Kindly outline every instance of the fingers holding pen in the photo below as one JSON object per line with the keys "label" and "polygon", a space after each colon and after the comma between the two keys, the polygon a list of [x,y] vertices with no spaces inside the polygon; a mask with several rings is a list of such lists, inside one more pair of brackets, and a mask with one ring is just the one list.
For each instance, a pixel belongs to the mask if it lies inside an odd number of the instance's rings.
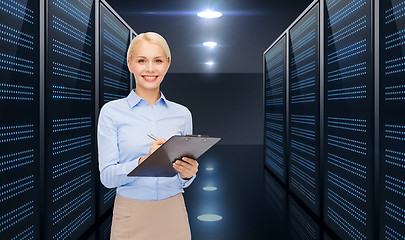
{"label": "fingers holding pen", "polygon": [[150,149],[149,155],[153,153],[155,151],[162,145],[166,142],[166,139],[159,139],[155,141],[154,141],[151,146]]}

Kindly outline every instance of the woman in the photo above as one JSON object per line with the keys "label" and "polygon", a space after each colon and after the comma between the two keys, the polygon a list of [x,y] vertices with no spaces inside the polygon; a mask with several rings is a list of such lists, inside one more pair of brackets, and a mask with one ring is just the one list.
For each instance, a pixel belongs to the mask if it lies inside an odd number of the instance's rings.
{"label": "woman", "polygon": [[[98,125],[98,136],[99,166],[101,182],[108,188],[117,188],[111,232],[111,239],[170,240],[191,239],[188,218],[182,194],[185,187],[189,186],[194,179],[198,168],[198,162],[190,158],[184,158],[180,161],[176,161],[173,166],[178,173],[175,177],[127,177],[128,173],[136,167],[173,135],[179,135],[192,134],[192,119],[190,111],[186,107],[167,100],[160,91],[160,85],[170,65],[171,57],[169,48],[163,37],[156,33],[149,32],[138,35],[130,44],[127,55],[128,70],[135,75],[136,88],[125,98],[106,103],[101,110]],[[147,134],[151,134],[161,139],[153,141]]]}

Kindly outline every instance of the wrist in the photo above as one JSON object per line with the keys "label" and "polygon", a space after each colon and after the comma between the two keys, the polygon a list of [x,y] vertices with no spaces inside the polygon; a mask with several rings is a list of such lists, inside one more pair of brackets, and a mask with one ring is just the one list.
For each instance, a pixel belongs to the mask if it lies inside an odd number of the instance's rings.
{"label": "wrist", "polygon": [[187,181],[191,179],[193,177],[188,177],[190,178],[180,176],[183,180]]}

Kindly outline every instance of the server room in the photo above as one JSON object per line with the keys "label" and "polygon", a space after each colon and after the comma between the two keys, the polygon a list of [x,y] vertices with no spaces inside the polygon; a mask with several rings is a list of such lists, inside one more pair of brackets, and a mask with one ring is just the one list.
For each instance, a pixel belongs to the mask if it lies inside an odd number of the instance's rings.
{"label": "server room", "polygon": [[[0,0],[0,239],[76,239],[105,240],[109,239],[278,240],[324,240],[335,239],[405,240],[405,0],[245,0],[146,1],[110,0]],[[168,71],[156,92],[163,94],[160,99],[167,104],[171,101],[185,106],[192,114],[192,134],[222,138],[214,146],[188,165],[196,167],[191,178],[179,172],[179,183],[187,182],[175,194],[184,199],[187,234],[172,238],[177,230],[162,228],[158,221],[132,216],[123,219],[117,216],[121,189],[135,182],[156,181],[156,189],[143,186],[137,196],[151,195],[162,190],[157,183],[161,176],[125,177],[126,183],[116,187],[105,186],[100,177],[100,153],[99,142],[100,134],[98,126],[102,108],[136,95],[139,80],[129,69],[127,52],[133,39],[145,32],[157,32],[165,38],[170,48]],[[141,204],[159,204],[172,197],[155,199],[126,199]],[[146,213],[165,220],[173,207],[165,205],[164,211]],[[143,130],[163,128],[162,120],[146,122]],[[169,224],[176,221],[174,217],[160,222]],[[146,222],[145,227],[134,230],[140,222]],[[148,149],[154,140],[142,135],[148,142]],[[140,138],[134,133],[126,133],[128,137]],[[151,103],[150,109],[162,110]],[[141,161],[135,155],[129,161]],[[125,239],[119,231],[127,231]]]}

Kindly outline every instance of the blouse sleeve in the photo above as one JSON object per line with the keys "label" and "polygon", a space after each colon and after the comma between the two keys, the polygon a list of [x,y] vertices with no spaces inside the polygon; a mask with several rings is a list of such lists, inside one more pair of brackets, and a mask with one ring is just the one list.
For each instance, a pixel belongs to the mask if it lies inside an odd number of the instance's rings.
{"label": "blouse sleeve", "polygon": [[[187,118],[186,123],[185,121],[184,135],[191,135],[193,134],[192,117],[191,113],[192,112],[188,111]],[[178,177],[181,184],[183,188],[187,188],[194,180],[196,176],[195,174],[191,179],[187,180],[182,179],[180,176],[180,174],[177,174]]]}
{"label": "blouse sleeve", "polygon": [[117,123],[112,116],[107,107],[109,105],[104,105],[100,113],[97,132],[98,152],[100,179],[103,185],[108,188],[112,188],[120,186],[134,181],[134,178],[128,177],[127,178],[127,174],[135,168],[138,164],[139,158],[133,160],[129,162],[123,163],[119,163],[119,158],[118,139],[117,135],[118,131]]}

